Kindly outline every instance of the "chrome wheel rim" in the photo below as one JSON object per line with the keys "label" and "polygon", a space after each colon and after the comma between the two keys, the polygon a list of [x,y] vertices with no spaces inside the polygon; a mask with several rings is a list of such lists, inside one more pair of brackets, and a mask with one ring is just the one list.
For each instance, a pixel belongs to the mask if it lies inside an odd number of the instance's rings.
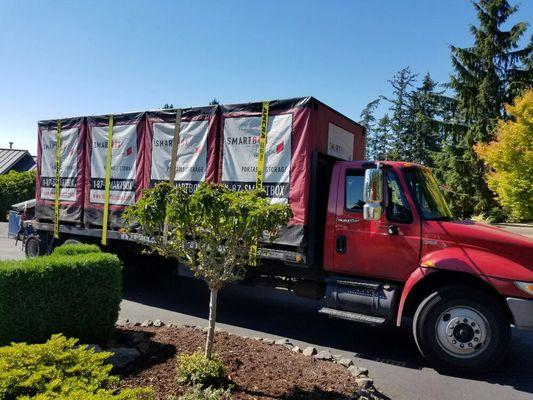
{"label": "chrome wheel rim", "polygon": [[435,329],[438,345],[446,352],[454,357],[467,358],[472,358],[484,351],[490,340],[490,327],[488,321],[479,311],[469,307],[464,306],[450,307],[442,313],[437,320]]}

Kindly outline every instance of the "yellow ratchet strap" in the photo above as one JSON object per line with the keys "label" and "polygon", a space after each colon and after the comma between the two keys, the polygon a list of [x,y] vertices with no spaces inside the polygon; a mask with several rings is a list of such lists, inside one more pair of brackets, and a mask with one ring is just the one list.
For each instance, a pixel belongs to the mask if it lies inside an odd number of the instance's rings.
{"label": "yellow ratchet strap", "polygon": [[104,206],[103,213],[102,232],[101,245],[107,245],[107,235],[108,227],[109,207],[110,183],[112,154],[113,140],[113,129],[114,119],[112,115],[110,117],[109,115],[108,130],[107,150],[106,157],[105,184],[104,195]]}
{"label": "yellow ratchet strap", "polygon": [[[269,109],[269,101],[262,102],[262,109],[260,127],[259,138],[258,159],[257,164],[256,187],[259,188],[264,188],[264,178],[265,158],[267,138],[268,123]],[[257,263],[257,256],[258,248],[257,243],[252,246],[251,251],[251,265],[256,267]]]}
{"label": "yellow ratchet strap", "polygon": [[54,238],[59,239],[59,214],[60,192],[60,178],[61,156],[61,140],[62,128],[61,121],[57,121],[56,147],[55,174],[55,192],[54,215]]}
{"label": "yellow ratchet strap", "polygon": [[[179,147],[180,137],[180,131],[182,115],[182,110],[177,108],[176,113],[176,117],[174,131],[172,146],[171,160],[169,170],[169,183],[173,188],[174,184],[175,174],[176,169],[177,155]],[[166,212],[165,219],[163,229],[163,240],[166,242],[168,234],[168,216]]]}

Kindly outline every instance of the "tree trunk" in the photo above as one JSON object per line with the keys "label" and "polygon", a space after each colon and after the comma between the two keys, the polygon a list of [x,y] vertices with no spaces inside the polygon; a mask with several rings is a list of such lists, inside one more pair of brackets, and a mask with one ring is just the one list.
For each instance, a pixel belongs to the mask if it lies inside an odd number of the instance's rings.
{"label": "tree trunk", "polygon": [[210,292],[209,319],[209,327],[206,341],[205,350],[205,356],[207,359],[211,359],[213,343],[214,338],[215,328],[217,309],[217,298],[219,289],[212,289],[211,287]]}

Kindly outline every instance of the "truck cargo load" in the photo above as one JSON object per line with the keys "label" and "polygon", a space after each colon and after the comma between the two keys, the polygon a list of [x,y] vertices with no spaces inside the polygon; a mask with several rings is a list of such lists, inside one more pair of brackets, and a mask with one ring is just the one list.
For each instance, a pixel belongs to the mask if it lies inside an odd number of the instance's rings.
{"label": "truck cargo load", "polygon": [[[174,181],[176,185],[185,187],[190,192],[194,191],[199,183],[203,181],[214,182],[216,178],[216,159],[217,155],[216,148],[217,140],[218,118],[218,106],[209,106],[205,107],[182,109]],[[169,181],[169,175],[177,110],[162,110],[146,112],[147,145],[145,168],[145,187],[151,187],[160,182],[165,182]]]}
{"label": "truck cargo load", "polygon": [[56,151],[58,126],[59,120],[61,125],[59,178],[59,221],[70,223],[81,223],[84,197],[84,187],[85,139],[86,133],[84,117],[67,119],[40,121],[38,125],[38,145],[36,191],[36,219],[43,221],[54,219],[56,166]]}
{"label": "truck cargo load", "polygon": [[[318,155],[329,158],[328,163],[338,160],[362,159],[364,155],[364,129],[358,124],[312,97],[269,101],[269,115],[267,129],[264,178],[264,186],[272,202],[282,202],[290,205],[293,213],[291,222],[275,243],[282,246],[298,247],[300,253],[305,253],[314,233],[315,225],[313,220],[309,221],[309,209],[318,201],[323,202],[328,199],[317,199],[327,188],[329,180],[319,179],[330,175],[322,169],[328,166],[312,160]],[[221,182],[238,191],[255,188],[257,177],[258,144],[262,102],[190,108],[182,109],[176,161],[175,184],[194,191],[200,181]],[[113,115],[113,134],[110,179],[108,229],[115,230],[122,227],[121,216],[126,207],[139,199],[143,189],[152,187],[159,182],[168,181],[177,110],[173,109]],[[78,139],[78,168],[72,177],[78,184],[78,202],[68,206],[73,220],[88,227],[101,227],[103,222],[109,121],[111,114],[64,120],[65,128],[71,128],[75,122],[80,135]],[[54,179],[44,180],[52,171],[38,169],[38,180],[50,184]],[[54,196],[48,193],[50,219],[53,215]],[[55,151],[47,151],[48,163],[55,163]],[[51,126],[58,121],[44,121],[39,126]],[[63,198],[59,204],[66,208]]]}
{"label": "truck cargo load", "polygon": [[[143,188],[145,157],[145,141],[144,112],[114,115],[112,137],[112,150],[110,176],[109,209],[109,228],[116,229],[121,227],[121,216],[126,207],[139,199]],[[106,172],[106,164],[108,141],[109,116],[92,116],[87,118],[87,129],[85,175],[84,224],[88,226],[101,226],[103,218]]]}
{"label": "truck cargo load", "polygon": [[[270,101],[265,160],[264,185],[268,196],[275,202],[287,203],[291,206],[293,217],[287,229],[281,234],[275,243],[292,246],[305,246],[307,242],[306,231],[310,201],[311,170],[312,164],[311,160],[313,152],[321,153],[337,159],[346,160],[362,159],[364,155],[364,130],[360,125],[317,100],[311,97]],[[258,143],[262,102],[221,106],[221,136],[219,181],[236,190],[246,190],[255,187],[257,171]],[[325,191],[327,186],[318,189]]]}

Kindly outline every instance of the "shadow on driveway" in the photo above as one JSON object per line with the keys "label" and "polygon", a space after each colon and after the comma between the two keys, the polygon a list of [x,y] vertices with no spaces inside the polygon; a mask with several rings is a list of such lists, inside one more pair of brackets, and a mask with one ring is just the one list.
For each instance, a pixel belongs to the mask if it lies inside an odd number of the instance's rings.
{"label": "shadow on driveway", "polygon": [[[317,310],[322,306],[321,302],[298,298],[289,292],[259,287],[250,287],[235,285],[229,285],[220,291],[217,322],[251,330],[263,332],[267,335],[286,337],[320,346],[348,352],[359,358],[416,370],[429,367],[419,354],[409,329],[390,327],[374,327],[331,318],[318,314]],[[124,289],[124,299],[149,306],[201,318],[207,318],[209,293],[204,283],[193,279],[174,276],[170,274],[148,277],[129,275],[125,276]],[[533,393],[533,335],[513,330],[513,339],[509,353],[500,366],[494,371],[486,375],[470,379],[513,387],[522,392]]]}

